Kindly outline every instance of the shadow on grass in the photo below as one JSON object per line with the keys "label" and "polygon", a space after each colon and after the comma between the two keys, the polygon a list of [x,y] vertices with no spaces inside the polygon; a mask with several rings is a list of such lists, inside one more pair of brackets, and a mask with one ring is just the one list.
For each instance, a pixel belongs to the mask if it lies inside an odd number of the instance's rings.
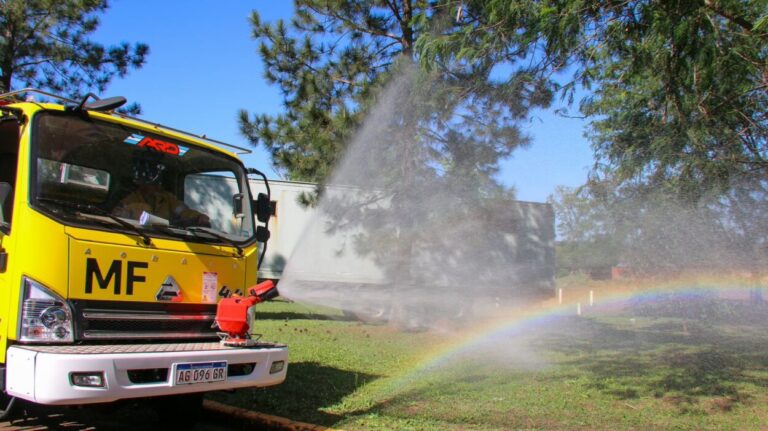
{"label": "shadow on grass", "polygon": [[314,313],[310,312],[306,313],[281,311],[277,312],[259,310],[257,316],[257,320],[305,320],[328,321],[356,321],[357,319],[351,316],[339,314],[334,314]]}
{"label": "shadow on grass", "polygon": [[631,399],[649,395],[660,398],[684,399],[694,403],[698,397],[724,397],[738,403],[749,396],[743,391],[746,386],[768,387],[768,337],[765,322],[745,324],[743,319],[738,319],[737,325],[720,320],[659,318],[652,317],[646,324],[628,325],[602,320],[598,318],[569,318],[539,341],[540,348],[562,354],[565,358],[562,365],[575,367],[576,372],[587,372],[592,380],[590,386],[618,399]]}
{"label": "shadow on grass", "polygon": [[285,417],[299,421],[328,426],[338,422],[342,417],[324,412],[323,409],[339,403],[347,396],[355,392],[358,388],[376,380],[380,376],[353,372],[325,366],[314,362],[290,363],[285,382],[276,386],[264,388],[245,389],[230,393],[218,393],[212,396],[218,401],[264,413]]}

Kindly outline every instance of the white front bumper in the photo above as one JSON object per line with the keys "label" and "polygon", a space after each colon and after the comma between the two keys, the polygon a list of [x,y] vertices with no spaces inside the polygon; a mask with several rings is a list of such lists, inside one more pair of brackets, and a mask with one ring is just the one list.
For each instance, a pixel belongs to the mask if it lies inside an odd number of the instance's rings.
{"label": "white front bumper", "polygon": [[[218,342],[206,343],[84,346],[13,346],[8,349],[6,360],[6,390],[11,395],[41,404],[64,405],[109,402],[121,399],[201,392],[247,387],[276,385],[284,381],[287,369],[288,348],[280,345],[270,345],[253,348],[236,348],[221,346]],[[213,362],[226,360],[229,365],[255,363],[255,368],[250,374],[239,376],[228,376],[226,380],[220,382],[174,385],[172,367],[177,363]],[[103,372],[106,383],[103,388],[73,386],[69,374],[74,372]],[[128,371],[148,369],[168,369],[166,381],[142,383],[131,382]],[[277,361],[284,361],[285,367],[280,371],[270,375],[270,366]]]}

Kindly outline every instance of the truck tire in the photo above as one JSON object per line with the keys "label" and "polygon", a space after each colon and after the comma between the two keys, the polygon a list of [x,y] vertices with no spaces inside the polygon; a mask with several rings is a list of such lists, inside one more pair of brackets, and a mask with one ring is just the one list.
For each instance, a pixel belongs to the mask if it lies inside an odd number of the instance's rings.
{"label": "truck tire", "polygon": [[0,421],[6,421],[12,418],[14,413],[15,413],[16,397],[11,396],[4,392],[0,393]]}
{"label": "truck tire", "polygon": [[193,428],[201,418],[202,411],[203,393],[188,394],[167,396],[156,398],[152,404],[157,414],[160,426],[163,429],[181,430]]}

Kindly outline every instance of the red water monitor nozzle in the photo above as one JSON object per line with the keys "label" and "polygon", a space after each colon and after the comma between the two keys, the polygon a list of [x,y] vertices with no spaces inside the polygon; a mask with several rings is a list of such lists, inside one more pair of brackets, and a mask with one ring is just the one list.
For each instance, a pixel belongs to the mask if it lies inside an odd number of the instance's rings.
{"label": "red water monitor nozzle", "polygon": [[216,324],[221,331],[222,341],[225,345],[236,346],[245,346],[253,344],[253,340],[250,340],[249,327],[249,323],[252,319],[254,314],[254,306],[259,303],[277,297],[279,293],[275,285],[270,279],[248,289],[249,296],[245,297],[235,295],[222,299],[218,304],[216,316]]}

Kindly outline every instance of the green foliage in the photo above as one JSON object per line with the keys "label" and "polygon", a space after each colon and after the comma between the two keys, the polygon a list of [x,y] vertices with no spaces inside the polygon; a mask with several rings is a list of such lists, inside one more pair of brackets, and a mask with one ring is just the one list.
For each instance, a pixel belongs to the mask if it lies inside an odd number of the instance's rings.
{"label": "green foliage", "polygon": [[[486,180],[496,173],[498,160],[509,155],[514,148],[527,142],[516,127],[516,121],[525,117],[530,107],[547,105],[552,95],[522,72],[503,83],[491,78],[494,61],[465,62],[462,58],[446,58],[430,69],[416,70],[412,66],[420,59],[414,48],[417,38],[429,32],[452,32],[458,29],[450,19],[458,6],[452,2],[434,2],[410,0],[402,2],[371,0],[363,2],[300,0],[295,3],[296,14],[289,22],[263,23],[257,11],[252,14],[253,36],[260,41],[259,53],[265,66],[265,78],[282,90],[284,111],[277,115],[240,113],[241,131],[256,145],[263,145],[271,151],[274,164],[292,180],[325,181],[373,106],[383,97],[382,91],[392,79],[406,75],[414,76],[406,96],[396,101],[401,110],[391,121],[391,152],[402,154],[402,170],[430,172],[437,168],[461,170],[462,174],[480,175]],[[474,159],[459,153],[473,152]]]}
{"label": "green foliage", "polygon": [[138,43],[131,47],[128,43],[107,47],[89,40],[88,36],[95,31],[99,23],[96,15],[106,10],[108,5],[106,0],[7,0],[0,3],[0,70],[0,90],[7,91],[18,88],[29,87],[48,89],[56,93],[73,96],[78,95],[85,89],[103,91],[110,80],[117,76],[122,77],[132,68],[139,68],[144,64],[148,49],[147,45]]}
{"label": "green foliage", "polygon": [[586,88],[588,96],[579,102],[582,113],[591,121],[589,130],[596,161],[589,183],[581,190],[559,190],[554,199],[563,244],[558,250],[561,269],[583,268],[601,262],[619,261],[650,272],[707,266],[751,268],[765,261],[766,212],[761,203],[768,173],[768,35],[766,2],[758,0],[650,0],[630,1],[560,0],[511,2],[500,0],[464,1],[453,32],[423,34],[417,42],[422,62],[431,68],[448,58],[468,63],[489,62],[504,70],[524,60],[530,63],[526,71],[533,81],[573,102],[576,88]]}
{"label": "green foliage", "polygon": [[607,236],[613,232],[612,221],[606,207],[606,202],[601,200],[595,195],[594,190],[586,187],[573,188],[557,186],[553,195],[549,199],[557,216],[557,228],[560,238],[567,242],[589,241],[601,236]]}
{"label": "green foliage", "polygon": [[557,273],[560,277],[581,272],[587,274],[593,275],[599,278],[605,274],[609,274],[610,268],[619,264],[620,255],[615,252],[616,246],[612,243],[610,238],[602,238],[598,240],[593,240],[573,242],[562,242],[556,246],[556,253]]}
{"label": "green foliage", "polygon": [[625,4],[618,3],[599,8],[597,15],[586,17],[584,37],[591,36],[597,40],[578,54],[579,59],[598,85],[593,96],[582,104],[582,111],[592,118],[592,140],[598,159],[614,170],[613,175],[622,180],[641,178],[655,187],[668,183],[685,201],[696,202],[710,192],[729,190],[732,181],[752,174],[764,179],[768,173],[768,116],[768,61],[768,31],[752,30],[766,7],[757,1],[647,1]]}
{"label": "green foliage", "polygon": [[764,179],[768,171],[768,116],[768,77],[766,11],[765,1],[756,0],[728,0],[714,1],[682,0],[600,1],[588,0],[507,2],[502,0],[468,1],[458,30],[448,35],[424,35],[418,43],[426,63],[444,57],[457,57],[467,62],[486,61],[507,64],[519,58],[529,59],[531,76],[562,79],[561,70],[573,73],[565,82],[549,82],[569,101],[573,100],[575,89],[579,84],[592,92],[581,104],[582,111],[591,121],[591,136],[597,159],[595,173],[621,181],[642,181],[655,187],[669,186],[689,202],[695,202],[711,191],[727,191],[732,179],[753,173]]}
{"label": "green foliage", "polygon": [[618,264],[620,255],[620,242],[616,235],[615,221],[612,217],[608,202],[598,197],[593,190],[586,187],[570,188],[559,186],[548,200],[553,206],[557,221],[557,231],[561,242],[556,248],[558,272],[562,275],[583,271],[605,270]]}
{"label": "green foliage", "polygon": [[643,184],[632,184],[593,180],[589,185],[575,189],[560,188],[550,199],[558,218],[558,233],[562,243],[558,248],[558,264],[561,274],[579,270],[623,264],[635,271],[649,274],[670,273],[687,270],[729,270],[756,271],[768,262],[768,251],[765,246],[765,233],[768,228],[768,200],[766,200],[768,183],[756,180],[733,182],[726,194],[711,193],[699,199],[696,206],[681,200],[674,190],[656,189]]}
{"label": "green foliage", "polygon": [[[273,163],[294,180],[319,181],[328,177],[331,167],[338,159],[353,130],[360,121],[360,104],[364,102],[389,66],[408,44],[406,36],[397,29],[407,25],[406,18],[383,20],[381,6],[369,11],[369,4],[341,1],[296,1],[296,14],[289,24],[281,19],[275,23],[264,23],[256,10],[252,14],[253,37],[260,41],[259,52],[265,67],[264,79],[279,87],[284,96],[284,112],[275,116],[257,114],[251,119],[245,110],[240,112],[241,131],[255,144],[264,144],[272,153]],[[399,36],[385,36],[393,31]]]}

